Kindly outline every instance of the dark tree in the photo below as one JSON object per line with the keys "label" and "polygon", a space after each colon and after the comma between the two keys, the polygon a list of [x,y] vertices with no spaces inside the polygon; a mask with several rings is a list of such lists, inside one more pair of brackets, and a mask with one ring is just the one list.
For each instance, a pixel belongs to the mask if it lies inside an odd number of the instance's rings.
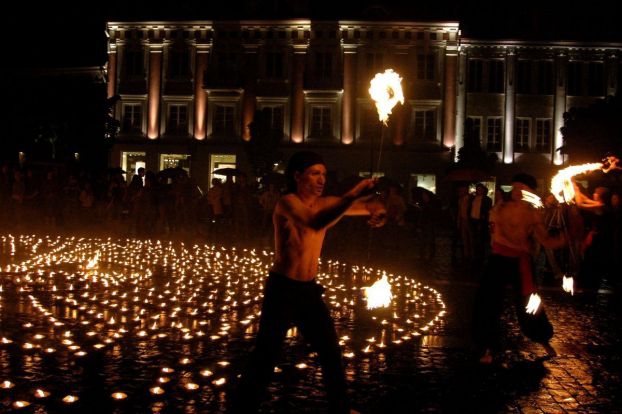
{"label": "dark tree", "polygon": [[275,164],[281,161],[283,156],[282,152],[278,151],[278,147],[282,139],[283,135],[281,131],[272,127],[270,121],[270,114],[267,108],[255,112],[253,120],[249,125],[250,133],[250,140],[245,142],[244,146],[249,161],[256,177],[262,177],[272,172]]}
{"label": "dark tree", "polygon": [[120,129],[120,121],[114,118],[114,110],[116,103],[122,98],[118,95],[115,95],[109,98],[106,98],[104,105],[104,138],[109,139],[114,139],[119,131]]}
{"label": "dark tree", "polygon": [[455,168],[462,168],[475,169],[490,173],[498,159],[496,153],[488,153],[482,149],[479,137],[475,132],[473,127],[473,123],[471,119],[467,119],[465,123],[464,142],[464,146],[458,150],[457,161]]}
{"label": "dark tree", "polygon": [[564,114],[564,126],[560,129],[563,136],[563,146],[559,149],[562,154],[567,154],[570,164],[579,164],[589,162],[599,162],[607,153],[614,153],[620,155],[622,148],[622,105],[619,96],[612,96],[596,102],[587,107],[574,107]]}

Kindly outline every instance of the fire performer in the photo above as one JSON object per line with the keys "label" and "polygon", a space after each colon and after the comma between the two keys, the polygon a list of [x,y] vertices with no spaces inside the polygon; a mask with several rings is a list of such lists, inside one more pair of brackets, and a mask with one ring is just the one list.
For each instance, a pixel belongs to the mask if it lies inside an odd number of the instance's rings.
{"label": "fire performer", "polygon": [[347,386],[341,359],[341,351],[332,318],[322,296],[324,289],[315,279],[324,238],[327,230],[333,226],[345,215],[370,215],[369,224],[374,227],[382,226],[386,220],[386,209],[373,193],[376,180],[364,179],[342,196],[322,196],[326,180],[326,167],[320,155],[310,151],[301,151],[291,157],[285,173],[288,183],[287,193],[279,199],[273,214],[273,221],[275,233],[275,260],[265,284],[259,329],[249,363],[241,378],[237,393],[232,400],[234,412],[257,412],[262,396],[279,357],[281,345],[291,324],[295,324],[305,338],[317,352],[322,370],[322,377],[327,391],[330,413],[350,413],[347,395]]}
{"label": "fire performer", "polygon": [[555,249],[564,246],[566,241],[563,234],[553,236],[549,234],[544,224],[542,214],[533,207],[529,202],[525,201],[524,192],[534,193],[537,185],[535,178],[529,174],[521,173],[513,177],[510,201],[495,205],[491,211],[489,221],[492,245],[491,254],[483,274],[475,297],[474,316],[475,342],[480,354],[480,363],[489,364],[493,361],[493,350],[498,347],[500,338],[500,320],[503,309],[505,287],[509,283],[514,290],[514,303],[518,321],[523,334],[533,341],[541,344],[549,356],[555,356],[557,351],[548,343],[553,335],[553,329],[542,306],[533,314],[527,312],[526,308],[530,295],[536,292],[532,271],[531,245],[534,240],[547,248]]}

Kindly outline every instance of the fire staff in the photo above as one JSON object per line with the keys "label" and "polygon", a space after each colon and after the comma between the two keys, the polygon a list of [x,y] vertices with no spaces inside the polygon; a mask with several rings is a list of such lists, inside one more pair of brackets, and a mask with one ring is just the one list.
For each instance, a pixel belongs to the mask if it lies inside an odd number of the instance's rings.
{"label": "fire staff", "polygon": [[326,180],[326,167],[320,155],[310,151],[301,151],[292,156],[287,167],[288,193],[280,198],[273,213],[273,221],[275,232],[275,260],[265,284],[259,329],[248,367],[243,374],[233,402],[235,412],[251,413],[257,410],[279,356],[281,345],[291,324],[296,325],[305,338],[317,352],[322,369],[322,377],[326,386],[330,413],[350,413],[347,399],[346,382],[341,360],[341,352],[333,322],[328,309],[322,298],[323,288],[315,279],[318,269],[318,262],[326,231],[333,226],[345,215],[370,215],[369,224],[375,227],[383,225],[386,220],[386,208],[371,193],[375,184],[373,179],[362,180],[343,196],[322,196]]}

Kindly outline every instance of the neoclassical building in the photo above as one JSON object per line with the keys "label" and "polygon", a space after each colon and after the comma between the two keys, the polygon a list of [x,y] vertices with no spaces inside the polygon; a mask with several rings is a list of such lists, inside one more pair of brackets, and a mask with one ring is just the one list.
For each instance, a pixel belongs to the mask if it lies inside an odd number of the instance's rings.
{"label": "neoclassical building", "polygon": [[[243,143],[250,138],[249,126],[256,112],[261,110],[280,137],[280,148],[286,161],[290,153],[306,147],[324,154],[331,175],[335,180],[371,172],[383,174],[408,186],[421,185],[443,192],[445,172],[464,142],[465,124],[479,139],[484,150],[498,154],[499,161],[494,173],[498,183],[504,183],[517,170],[527,170],[546,181],[565,161],[559,151],[563,113],[573,106],[583,106],[618,92],[622,43],[534,42],[462,38],[459,21],[317,21],[313,20],[201,21],[168,21],[108,22],[109,50],[107,66],[108,96],[120,95],[114,114],[122,125],[110,155],[109,164],[131,171],[140,166],[155,171],[178,165],[188,170],[202,188],[208,188],[212,170],[230,165],[251,173]],[[381,124],[368,91],[372,77],[390,67],[401,75],[405,103],[394,108],[386,127]]]}

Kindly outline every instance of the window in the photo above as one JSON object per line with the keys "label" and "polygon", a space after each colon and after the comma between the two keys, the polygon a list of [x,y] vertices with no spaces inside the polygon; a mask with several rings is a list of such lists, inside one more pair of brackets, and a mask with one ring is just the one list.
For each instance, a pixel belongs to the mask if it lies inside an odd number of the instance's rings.
{"label": "window", "polygon": [[552,61],[539,61],[537,66],[538,70],[538,86],[537,93],[541,95],[550,95],[554,94],[554,69]]}
{"label": "window", "polygon": [[213,135],[226,136],[235,135],[235,127],[234,123],[235,119],[235,106],[226,106],[221,104],[217,104],[214,110]]}
{"label": "window", "polygon": [[168,119],[167,132],[169,133],[188,134],[188,106],[185,104],[170,104],[168,107]]}
{"label": "window", "polygon": [[236,77],[238,73],[238,67],[237,56],[235,53],[227,52],[217,52],[217,72],[221,79],[232,79]]}
{"label": "window", "polygon": [[139,103],[123,103],[123,109],[122,132],[129,133],[142,133],[142,105]]}
{"label": "window", "polygon": [[415,109],[413,114],[412,125],[413,137],[415,142],[434,141],[436,140],[436,110],[433,108],[429,108],[425,109]]}
{"label": "window", "polygon": [[126,171],[125,178],[128,183],[133,175],[138,173],[138,168],[147,168],[146,161],[146,152],[121,152],[121,168]]}
{"label": "window", "polygon": [[434,54],[428,53],[430,54],[419,54],[417,57],[417,79],[422,80],[434,80],[435,76],[435,58]]}
{"label": "window", "polygon": [[516,83],[517,93],[522,94],[527,94],[531,93],[532,66],[532,61],[520,60],[517,65],[516,78]]}
{"label": "window", "polygon": [[319,138],[332,137],[332,113],[330,106],[315,106],[311,108],[310,137],[315,138]]}
{"label": "window", "polygon": [[487,131],[486,150],[489,151],[501,152],[502,124],[502,118],[487,118]]}
{"label": "window", "polygon": [[588,92],[589,96],[602,96],[606,95],[605,90],[604,67],[603,63],[597,62],[591,62],[588,66]]}
{"label": "window", "polygon": [[504,62],[500,60],[493,60],[489,62],[489,92],[494,93],[503,93],[505,89],[504,79]]}
{"label": "window", "polygon": [[190,56],[187,48],[178,46],[170,49],[169,62],[169,76],[174,79],[183,78],[188,78],[190,73],[189,66],[189,62]]}
{"label": "window", "polygon": [[[431,173],[426,174],[424,173],[410,173],[409,178],[409,189],[411,190],[417,187],[423,188],[432,192],[436,194],[436,175]],[[409,190],[410,197],[409,201],[415,202],[412,197],[413,192]]]}
{"label": "window", "polygon": [[315,54],[314,71],[315,75],[319,78],[324,78],[324,79],[332,77],[332,54],[329,52],[319,52]]}
{"label": "window", "polygon": [[536,119],[536,124],[535,151],[542,153],[549,153],[551,146],[551,134],[552,130],[551,126],[552,124],[551,119]]}
{"label": "window", "polygon": [[529,152],[529,142],[530,128],[531,120],[527,118],[517,118],[516,120],[514,133],[514,152]]}
{"label": "window", "polygon": [[284,129],[284,110],[283,105],[275,105],[271,106],[263,106],[262,111],[265,117],[271,130],[278,131],[282,133]]}
{"label": "window", "polygon": [[210,174],[212,178],[218,178],[223,182],[226,180],[226,176],[218,175],[213,174],[213,171],[220,168],[236,168],[236,154],[223,154],[213,153],[210,155],[209,168]]}
{"label": "window", "polygon": [[265,70],[266,78],[283,78],[283,54],[276,52],[267,52],[265,58]]}
{"label": "window", "polygon": [[467,87],[469,92],[483,92],[483,61],[478,59],[469,60],[468,67],[468,83]]}
{"label": "window", "polygon": [[162,170],[169,168],[181,168],[187,172],[189,176],[190,174],[191,156],[188,154],[160,154],[159,169]]}
{"label": "window", "polygon": [[568,66],[567,87],[567,91],[568,95],[578,96],[581,95],[581,76],[582,78],[581,63],[579,62],[569,62]]}
{"label": "window", "polygon": [[139,46],[129,46],[125,53],[125,73],[127,77],[140,77],[144,75],[144,66],[143,53]]}
{"label": "window", "polygon": [[381,122],[379,121],[377,112],[374,106],[365,106],[361,108],[360,122],[360,126],[359,141],[368,141],[376,138],[380,136],[381,130]]}
{"label": "window", "polygon": [[482,117],[467,117],[465,132],[465,140],[468,138],[474,139],[478,146],[481,146],[482,130]]}
{"label": "window", "polygon": [[384,58],[382,53],[376,53],[370,52],[365,55],[365,69],[371,73],[377,73],[383,71],[384,65],[384,61],[383,63]]}

